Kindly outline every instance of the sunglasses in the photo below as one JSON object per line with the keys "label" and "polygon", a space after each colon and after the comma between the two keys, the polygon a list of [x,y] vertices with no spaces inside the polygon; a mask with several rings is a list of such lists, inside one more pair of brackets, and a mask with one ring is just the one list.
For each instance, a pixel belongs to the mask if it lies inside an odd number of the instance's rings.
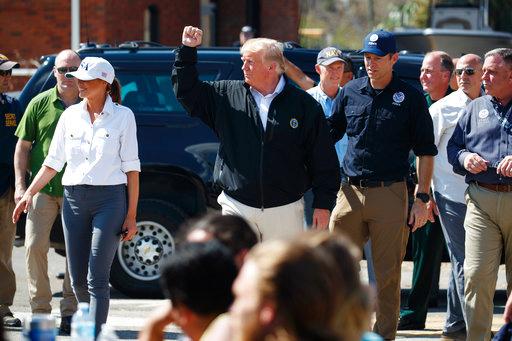
{"label": "sunglasses", "polygon": [[78,67],[73,66],[71,67],[61,67],[57,68],[58,73],[60,74],[64,74],[70,72],[74,72],[78,70]]}
{"label": "sunglasses", "polygon": [[464,72],[469,76],[473,75],[475,72],[476,71],[472,68],[468,67],[461,69],[456,69],[455,71],[456,75],[461,76]]}
{"label": "sunglasses", "polygon": [[12,69],[8,70],[0,70],[0,76],[4,77],[9,76],[12,74]]}

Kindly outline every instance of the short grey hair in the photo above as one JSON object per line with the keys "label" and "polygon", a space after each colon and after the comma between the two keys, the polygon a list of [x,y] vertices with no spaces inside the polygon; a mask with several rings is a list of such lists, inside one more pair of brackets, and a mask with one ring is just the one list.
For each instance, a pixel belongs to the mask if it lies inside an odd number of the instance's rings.
{"label": "short grey hair", "polygon": [[273,39],[265,38],[254,38],[246,41],[241,48],[241,54],[244,54],[246,52],[256,52],[263,51],[263,57],[264,61],[269,61],[277,63],[278,67],[277,70],[279,74],[283,74],[285,69],[284,57],[283,52],[283,44]]}
{"label": "short grey hair", "polygon": [[507,65],[508,67],[512,69],[512,49],[510,48],[497,48],[487,52],[485,55],[485,59],[492,56],[500,56],[504,61]]}

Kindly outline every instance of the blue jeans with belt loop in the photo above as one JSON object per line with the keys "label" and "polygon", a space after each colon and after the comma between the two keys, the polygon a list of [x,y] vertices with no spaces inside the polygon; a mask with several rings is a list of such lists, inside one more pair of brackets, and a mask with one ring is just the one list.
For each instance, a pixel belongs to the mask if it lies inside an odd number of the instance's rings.
{"label": "blue jeans with belt loop", "polygon": [[83,185],[65,186],[62,213],[63,228],[66,245],[67,258],[72,287],[79,302],[90,302],[90,311],[95,315],[96,329],[96,336],[99,332],[101,325],[106,322],[108,316],[110,295],[109,280],[111,266],[120,240],[120,233],[127,211],[126,184],[121,185],[99,186]]}

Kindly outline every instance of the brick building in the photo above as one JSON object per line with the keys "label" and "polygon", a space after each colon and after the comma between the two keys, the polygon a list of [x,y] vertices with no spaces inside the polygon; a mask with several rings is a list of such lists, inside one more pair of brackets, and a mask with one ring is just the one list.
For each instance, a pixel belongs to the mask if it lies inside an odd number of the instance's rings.
{"label": "brick building", "polygon": [[[205,31],[205,45],[229,46],[237,39],[240,28],[245,25],[252,25],[260,35],[282,40],[298,41],[299,13],[299,0],[286,0],[280,1],[266,0],[87,0],[80,0],[80,41],[116,44],[130,40],[149,40],[172,46],[180,43],[182,30],[185,25],[201,26]],[[38,0],[18,1],[0,0],[0,19],[2,23],[0,52],[21,63],[22,68],[32,68],[36,66],[41,55],[54,53],[71,46],[71,0]],[[14,77],[15,89],[20,89],[27,77]]]}

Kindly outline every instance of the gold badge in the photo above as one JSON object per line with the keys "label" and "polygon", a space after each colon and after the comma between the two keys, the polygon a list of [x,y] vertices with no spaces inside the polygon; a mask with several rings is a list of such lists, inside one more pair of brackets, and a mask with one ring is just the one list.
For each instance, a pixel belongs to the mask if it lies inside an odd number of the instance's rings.
{"label": "gold badge", "polygon": [[8,127],[16,127],[17,125],[16,119],[16,115],[12,113],[5,113],[5,126]]}

